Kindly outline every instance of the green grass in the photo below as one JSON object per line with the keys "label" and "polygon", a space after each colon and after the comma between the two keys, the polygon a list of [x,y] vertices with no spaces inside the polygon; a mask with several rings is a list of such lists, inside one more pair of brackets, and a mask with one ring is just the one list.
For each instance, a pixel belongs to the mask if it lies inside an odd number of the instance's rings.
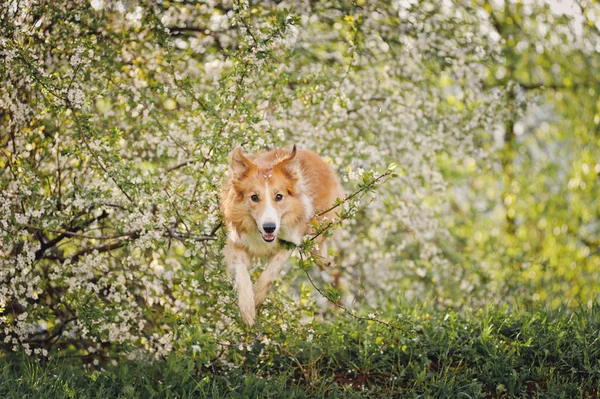
{"label": "green grass", "polygon": [[147,363],[125,361],[117,366],[105,365],[99,370],[86,371],[72,360],[60,359],[38,362],[21,355],[7,355],[0,358],[0,398],[204,398],[413,397],[466,398],[489,397],[597,398],[600,392],[600,312],[597,306],[592,310],[562,310],[513,313],[503,310],[461,314],[450,312],[427,312],[422,309],[405,309],[404,318],[410,319],[415,328],[410,332],[399,332],[376,323],[351,320],[340,316],[334,321],[317,324],[313,341],[287,342],[284,351],[279,351],[277,344],[268,349],[258,341],[234,369],[217,361],[211,364],[199,364],[194,358],[173,356],[161,362]]}

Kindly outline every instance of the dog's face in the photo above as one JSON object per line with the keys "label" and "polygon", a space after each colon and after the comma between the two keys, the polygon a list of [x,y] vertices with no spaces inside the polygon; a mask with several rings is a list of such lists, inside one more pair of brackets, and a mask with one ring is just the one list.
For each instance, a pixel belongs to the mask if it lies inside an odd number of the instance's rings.
{"label": "dog's face", "polygon": [[271,167],[262,167],[252,160],[244,156],[240,147],[237,147],[232,154],[231,166],[233,175],[232,183],[237,196],[237,205],[242,217],[246,219],[250,225],[251,220],[266,243],[274,242],[282,227],[297,220],[303,206],[296,193],[296,185],[298,178],[296,171],[296,148],[280,161]]}

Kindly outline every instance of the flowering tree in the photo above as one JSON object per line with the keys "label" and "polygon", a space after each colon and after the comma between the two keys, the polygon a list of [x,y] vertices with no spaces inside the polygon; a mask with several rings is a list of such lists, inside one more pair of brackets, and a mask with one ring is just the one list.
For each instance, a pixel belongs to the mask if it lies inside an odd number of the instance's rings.
{"label": "flowering tree", "polygon": [[[348,193],[359,192],[339,207],[343,226],[336,238],[334,268],[315,279],[330,300],[341,292],[343,303],[369,303],[372,307],[391,297],[419,298],[432,287],[443,303],[460,303],[461,291],[482,281],[480,269],[467,274],[464,265],[457,265],[443,245],[451,237],[438,215],[447,208],[448,184],[444,171],[462,165],[464,159],[487,160],[483,144],[510,114],[505,102],[510,82],[490,86],[490,67],[502,58],[502,40],[486,7],[422,1],[244,2],[202,3],[190,2],[9,0],[0,7],[0,99],[1,125],[0,180],[0,338],[6,347],[46,354],[49,349],[71,351],[94,358],[151,354],[160,357],[174,350],[201,352],[209,361],[245,338],[221,256],[224,233],[218,210],[219,189],[228,167],[227,154],[239,143],[249,152],[293,144],[318,152],[341,173]],[[301,268],[292,268],[276,297],[258,317],[282,332],[312,318],[316,309],[305,286],[298,285],[309,264],[302,257]],[[397,163],[396,177],[382,184],[391,163]],[[297,329],[308,336],[311,329]]]}

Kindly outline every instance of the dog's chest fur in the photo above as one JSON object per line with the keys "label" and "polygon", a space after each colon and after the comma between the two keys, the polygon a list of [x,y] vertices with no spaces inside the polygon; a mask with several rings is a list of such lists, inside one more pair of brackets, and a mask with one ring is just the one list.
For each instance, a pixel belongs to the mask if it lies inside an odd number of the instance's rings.
{"label": "dog's chest fur", "polygon": [[232,241],[248,250],[250,255],[255,258],[262,258],[270,256],[281,249],[280,240],[290,242],[295,244],[299,244],[303,234],[297,229],[289,229],[284,226],[283,225],[279,235],[275,241],[269,243],[264,241],[257,229],[247,233],[239,234],[233,229],[230,229],[229,237]]}

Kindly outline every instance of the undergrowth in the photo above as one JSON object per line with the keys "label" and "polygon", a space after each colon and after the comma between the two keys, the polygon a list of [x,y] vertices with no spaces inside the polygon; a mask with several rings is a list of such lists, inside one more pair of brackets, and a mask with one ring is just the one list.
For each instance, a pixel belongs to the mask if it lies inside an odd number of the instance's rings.
{"label": "undergrowth", "polygon": [[600,370],[600,312],[597,306],[589,309],[515,312],[506,308],[475,312],[433,311],[416,307],[390,310],[385,316],[410,320],[411,329],[403,332],[378,323],[341,316],[315,324],[314,339],[294,342],[279,353],[271,351],[268,357],[262,356],[264,342],[255,339],[243,363],[235,366],[217,359],[209,364],[197,362],[193,357],[173,355],[165,360],[144,363],[124,360],[117,365],[108,364],[85,367],[78,360],[53,356],[43,363],[22,355],[7,355],[0,358],[0,397],[19,398],[220,398],[391,397],[472,397],[500,398],[507,397],[596,398],[599,392]]}

